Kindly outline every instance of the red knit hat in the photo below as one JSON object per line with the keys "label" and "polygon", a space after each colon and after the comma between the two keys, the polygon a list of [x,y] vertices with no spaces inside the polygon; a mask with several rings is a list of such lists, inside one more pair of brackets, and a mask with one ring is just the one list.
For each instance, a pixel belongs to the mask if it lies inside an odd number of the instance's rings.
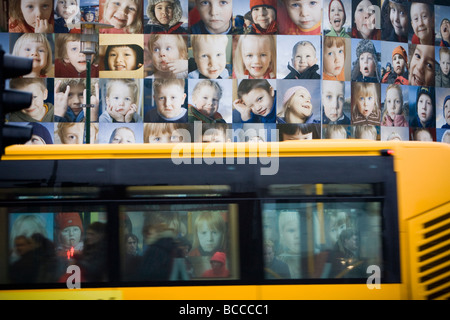
{"label": "red knit hat", "polygon": [[253,9],[254,7],[261,6],[267,6],[272,7],[276,12],[277,6],[277,1],[275,0],[250,0],[250,9]]}
{"label": "red knit hat", "polygon": [[82,222],[80,216],[78,212],[70,212],[66,213],[58,213],[56,216],[56,220],[58,227],[61,231],[68,227],[72,226],[76,226],[80,228],[81,232],[83,232],[83,227]]}
{"label": "red knit hat", "polygon": [[217,252],[211,257],[210,261],[215,261],[220,262],[224,264],[226,264],[226,254],[223,252]]}

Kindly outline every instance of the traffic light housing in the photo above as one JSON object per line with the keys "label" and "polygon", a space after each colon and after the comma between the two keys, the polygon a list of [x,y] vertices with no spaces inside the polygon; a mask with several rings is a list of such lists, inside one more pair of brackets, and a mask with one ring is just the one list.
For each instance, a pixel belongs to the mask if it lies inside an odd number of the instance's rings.
{"label": "traffic light housing", "polygon": [[6,114],[24,109],[30,107],[32,100],[32,93],[15,90],[5,90],[5,83],[6,79],[23,76],[30,73],[32,69],[33,60],[28,58],[18,57],[7,54],[0,46],[0,144],[1,154],[4,154],[4,150],[7,146],[15,144],[23,144],[31,139],[32,131],[32,126],[24,125],[5,123],[5,118]]}

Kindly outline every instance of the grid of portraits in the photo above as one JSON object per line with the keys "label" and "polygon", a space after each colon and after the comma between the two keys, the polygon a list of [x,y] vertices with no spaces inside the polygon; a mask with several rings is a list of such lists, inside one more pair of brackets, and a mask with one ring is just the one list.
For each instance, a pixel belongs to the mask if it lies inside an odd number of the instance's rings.
{"label": "grid of portraits", "polygon": [[[9,2],[9,16],[3,16],[0,43],[5,52],[34,59],[32,72],[26,76],[8,81],[9,88],[33,92],[33,101],[30,108],[7,115],[7,121],[33,124],[33,138],[30,143],[86,143],[85,129],[86,95],[90,96],[91,131],[90,143],[146,143],[173,142],[276,141],[310,139],[349,139],[450,141],[450,6],[445,0],[425,1],[385,0],[173,0],[22,0]],[[99,29],[99,43],[91,65],[91,87],[86,89],[87,62],[85,54],[80,52],[80,22],[99,22],[110,26]]]}

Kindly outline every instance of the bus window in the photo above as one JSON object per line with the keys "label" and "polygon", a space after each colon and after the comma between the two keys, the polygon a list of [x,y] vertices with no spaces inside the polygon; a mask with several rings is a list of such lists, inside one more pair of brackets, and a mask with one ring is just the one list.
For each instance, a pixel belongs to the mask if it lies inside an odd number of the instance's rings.
{"label": "bus window", "polygon": [[266,279],[309,279],[332,278],[367,278],[366,268],[371,265],[378,265],[382,271],[381,208],[380,202],[303,202],[271,203],[264,203],[262,220],[263,230],[263,247]]}
{"label": "bus window", "polygon": [[65,208],[58,207],[44,212],[42,208],[28,208],[26,212],[13,209],[6,209],[8,213],[8,253],[8,272],[4,283],[19,283],[30,284],[66,282],[74,273],[74,268],[68,268],[75,265],[78,273],[73,279],[82,282],[99,282],[108,280],[107,257],[108,253],[107,232],[107,216],[105,210],[101,208],[73,208],[69,211]]}
{"label": "bus window", "polygon": [[222,280],[239,279],[239,249],[237,205],[205,205],[201,204],[177,205],[122,206],[121,211],[122,216],[121,235],[123,240],[121,249],[122,265],[122,280],[129,281],[205,280],[209,279]]}

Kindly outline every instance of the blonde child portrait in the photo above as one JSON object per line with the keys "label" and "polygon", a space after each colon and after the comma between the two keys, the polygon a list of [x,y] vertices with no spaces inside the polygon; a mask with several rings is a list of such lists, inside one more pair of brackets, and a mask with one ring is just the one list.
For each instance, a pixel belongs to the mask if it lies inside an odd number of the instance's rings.
{"label": "blonde child portrait", "polygon": [[103,13],[101,17],[101,23],[112,25],[114,28],[100,29],[100,33],[125,34],[142,33],[142,27],[143,9],[142,0],[104,0]]}
{"label": "blonde child portrait", "polygon": [[18,0],[9,2],[9,32],[20,33],[53,33],[54,28],[53,5],[53,0]]}
{"label": "blonde child portrait", "polygon": [[277,117],[277,123],[306,123],[321,122],[314,119],[313,106],[311,102],[311,95],[309,91],[305,87],[301,86],[294,86],[287,89],[284,95],[282,103],[282,109],[278,112]]}
{"label": "blonde child portrait", "polygon": [[279,34],[317,35],[321,35],[322,9],[323,0],[281,0],[279,3],[277,15]]}
{"label": "blonde child portrait", "polygon": [[195,219],[194,226],[194,237],[191,251],[189,252],[189,256],[212,256],[216,251],[227,252],[227,235],[226,231],[227,225],[221,213],[217,211],[205,211],[199,213]]}
{"label": "blonde child portrait", "polygon": [[146,113],[145,122],[168,122],[187,123],[188,119],[188,114],[187,109],[183,107],[186,98],[185,87],[185,79],[155,79],[153,82],[153,96],[156,107],[151,109]]}
{"label": "blonde child portrait", "polygon": [[188,121],[190,122],[200,121],[206,123],[224,123],[226,122],[218,111],[220,101],[223,91],[218,81],[209,80],[202,80],[196,84],[192,92],[192,100],[193,104],[188,106]]}
{"label": "blonde child portrait", "polygon": [[46,34],[36,33],[27,33],[20,36],[15,42],[13,50],[12,55],[33,59],[32,72],[23,77],[47,77],[53,68],[52,57],[52,49],[49,41],[47,38]]}
{"label": "blonde child portrait", "polygon": [[283,79],[320,79],[320,75],[318,73],[319,68],[316,48],[314,46],[311,42],[306,40],[303,40],[296,43],[293,48],[292,53],[291,65],[288,64],[288,69],[291,72]]}
{"label": "blonde child portrait", "polygon": [[110,137],[109,143],[112,144],[129,144],[136,143],[135,133],[134,132],[131,128],[127,127],[119,127],[115,129],[114,129]]}
{"label": "blonde child portrait", "polygon": [[188,72],[188,56],[186,39],[183,36],[174,34],[150,34],[148,41],[148,49],[150,54],[152,67],[152,73],[146,78],[151,78],[155,79],[160,78],[170,79],[172,78],[183,79],[187,78]]}
{"label": "blonde child portrait", "polygon": [[324,127],[324,137],[327,139],[347,139],[347,132],[346,128],[342,125],[332,124],[334,125],[328,125]]}
{"label": "blonde child portrait", "polygon": [[276,79],[276,43],[275,36],[271,35],[240,35],[237,43],[233,63],[233,70],[234,78],[243,79]]}
{"label": "blonde child portrait", "polygon": [[352,91],[352,125],[362,125],[366,124],[375,125],[380,125],[381,117],[380,104],[379,85],[374,83],[370,83],[352,82],[351,93]]}
{"label": "blonde child portrait", "polygon": [[394,84],[390,84],[386,90],[386,96],[384,104],[384,110],[382,116],[382,120],[381,125],[383,126],[408,127],[408,122],[405,115],[407,110],[404,108],[404,104],[402,91],[400,85]]}
{"label": "blonde child portrait", "polygon": [[139,114],[139,100],[140,86],[137,79],[110,79],[106,85],[106,108],[99,118],[99,122],[114,123],[112,122],[131,123],[136,123],[143,122]]}
{"label": "blonde child portrait", "polygon": [[354,127],[355,132],[354,135],[355,139],[359,139],[374,140],[374,141],[378,139],[378,133],[376,127],[373,125],[360,125]]}
{"label": "blonde child portrait", "polygon": [[228,35],[195,35],[195,34],[190,37],[195,63],[198,68],[188,73],[188,78],[193,79],[203,78],[214,79],[226,79],[231,77],[230,73],[227,67],[227,47],[229,39]]}
{"label": "blonde child portrait", "polygon": [[30,107],[11,113],[7,116],[7,119],[12,122],[53,122],[54,112],[54,106],[49,102],[44,102],[48,97],[48,92],[45,79],[35,78],[14,78],[10,80],[10,88],[22,91],[32,92],[33,98]]}
{"label": "blonde child portrait", "polygon": [[323,80],[330,80],[345,81],[345,70],[346,43],[344,39],[340,37],[330,37],[324,36],[323,61]]}
{"label": "blonde child portrait", "polygon": [[144,123],[144,143],[171,143],[190,142],[187,138],[187,125],[179,123]]}

